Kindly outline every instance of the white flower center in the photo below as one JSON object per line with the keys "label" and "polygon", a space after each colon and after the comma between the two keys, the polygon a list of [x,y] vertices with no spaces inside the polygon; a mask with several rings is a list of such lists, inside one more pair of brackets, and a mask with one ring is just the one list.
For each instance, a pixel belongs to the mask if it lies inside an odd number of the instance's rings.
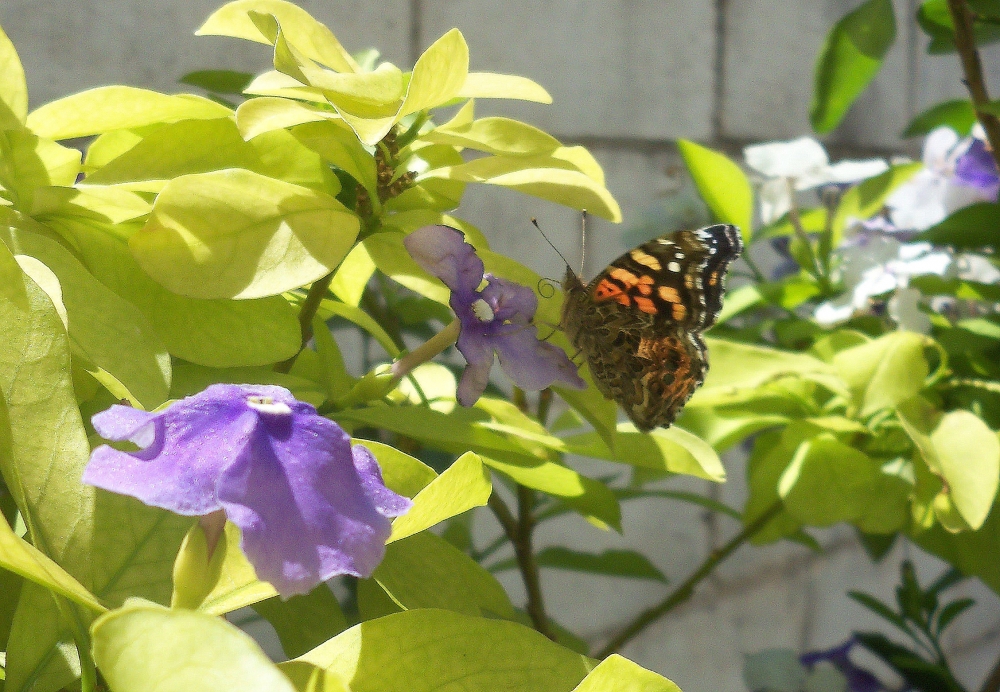
{"label": "white flower center", "polygon": [[261,396],[251,396],[247,397],[247,405],[262,413],[274,415],[288,415],[292,412],[290,408],[287,404],[280,402],[275,402],[271,397]]}
{"label": "white flower center", "polygon": [[484,323],[492,322],[495,318],[495,314],[491,307],[484,299],[480,298],[472,303],[472,310],[478,320]]}

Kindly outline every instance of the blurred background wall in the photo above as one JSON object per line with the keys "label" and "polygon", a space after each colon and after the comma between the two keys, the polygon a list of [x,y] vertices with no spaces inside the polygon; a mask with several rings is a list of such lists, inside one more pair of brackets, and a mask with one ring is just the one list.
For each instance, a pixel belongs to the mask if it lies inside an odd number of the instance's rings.
{"label": "blurred background wall", "polygon": [[[586,275],[590,277],[628,247],[665,231],[707,220],[671,140],[683,136],[739,156],[745,144],[807,135],[813,64],[827,30],[859,0],[380,0],[297,0],[298,4],[328,25],[350,51],[376,46],[386,58],[406,70],[423,49],[451,27],[460,27],[470,46],[472,69],[527,75],[546,87],[555,99],[552,106],[495,101],[479,103],[478,114],[505,114],[536,124],[567,143],[587,145],[602,165],[625,218],[621,226],[594,220],[589,228]],[[850,529],[836,527],[816,534],[825,549],[821,555],[790,543],[741,550],[700,587],[692,601],[652,627],[625,649],[624,654],[676,681],[685,692],[739,691],[743,653],[786,646],[800,651],[834,646],[856,629],[881,628],[881,623],[844,595],[854,588],[891,600],[901,559],[915,559],[923,582],[940,573],[941,564],[901,541],[879,565],[869,561]],[[89,87],[118,83],[177,93],[179,76],[197,69],[265,70],[270,63],[267,47],[233,39],[193,36],[193,32],[219,3],[209,0],[1,0],[0,24],[16,45],[26,70],[32,107]],[[919,142],[900,140],[899,133],[911,117],[940,100],[965,96],[955,56],[926,56],[925,39],[912,20],[918,0],[895,0],[899,34],[882,72],[827,143],[833,157],[919,155]],[[538,544],[557,543],[595,552],[612,547],[635,547],[649,556],[676,584],[739,529],[729,519],[708,517],[689,506],[659,502],[624,505],[624,537],[603,533],[574,516],[555,521],[540,530]],[[543,201],[495,188],[470,186],[460,215],[479,226],[499,249],[553,278],[562,276],[561,264],[529,225],[533,215],[573,263],[579,256],[579,215]],[[653,582],[606,580],[549,571],[542,573],[547,607],[564,625],[596,643],[609,636],[642,609],[659,601],[670,588]],[[959,679],[974,690],[1000,655],[1000,605],[996,596],[976,582],[957,587],[981,603],[952,628],[948,645]],[[739,452],[725,455],[731,481],[707,492],[739,509],[745,497],[743,458]],[[1000,91],[1000,51],[988,48],[983,57],[994,98]],[[524,597],[514,573],[500,575],[516,599]],[[673,482],[670,486],[706,492],[703,482]],[[484,536],[494,530],[487,513],[476,519]]]}

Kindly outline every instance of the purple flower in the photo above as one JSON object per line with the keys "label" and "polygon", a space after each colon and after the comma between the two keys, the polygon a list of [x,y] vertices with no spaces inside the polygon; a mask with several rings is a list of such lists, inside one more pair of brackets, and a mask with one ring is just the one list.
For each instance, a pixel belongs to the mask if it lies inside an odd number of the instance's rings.
{"label": "purple flower", "polygon": [[400,516],[410,508],[410,501],[385,488],[375,457],[361,445],[351,448],[349,437],[336,423],[317,414],[312,405],[295,400],[289,391],[279,386],[216,384],[159,412],[152,413],[117,405],[92,417],[95,430],[107,440],[134,442],[140,450],[125,453],[104,444],[93,451],[82,481],[107,490],[136,497],[144,503],[189,516],[205,515],[221,510],[242,532],[241,546],[261,580],[269,581],[283,597],[306,593],[322,581],[340,573],[368,577],[382,559],[391,529],[388,517]]}
{"label": "purple flower", "polygon": [[886,689],[878,679],[870,672],[855,665],[848,657],[849,652],[857,642],[852,638],[838,646],[827,650],[804,653],[800,658],[802,665],[810,669],[818,663],[824,661],[831,664],[844,675],[847,680],[847,689],[853,692],[877,692]]}
{"label": "purple flower", "polygon": [[967,150],[956,160],[954,174],[956,183],[979,190],[986,199],[996,202],[1000,188],[1000,175],[995,161],[985,142],[977,138],[973,138]]}
{"label": "purple flower", "polygon": [[531,289],[484,272],[484,264],[457,229],[439,225],[424,227],[413,232],[403,240],[411,256],[425,270],[441,279],[451,291],[450,305],[461,323],[457,347],[468,362],[457,389],[457,400],[464,406],[471,406],[485,390],[496,353],[505,372],[521,389],[541,390],[558,381],[575,388],[585,388],[586,384],[562,349],[537,339],[537,329],[532,322],[537,306],[537,297]]}

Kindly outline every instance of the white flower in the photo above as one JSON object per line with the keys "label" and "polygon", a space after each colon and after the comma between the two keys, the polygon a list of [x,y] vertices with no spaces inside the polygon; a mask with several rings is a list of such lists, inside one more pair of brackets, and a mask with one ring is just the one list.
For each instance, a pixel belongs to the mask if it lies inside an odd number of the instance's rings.
{"label": "white flower", "polygon": [[880,174],[889,168],[884,160],[876,159],[859,161],[847,160],[831,165],[826,151],[818,141],[810,137],[802,137],[794,140],[749,146],[743,150],[746,163],[765,178],[761,183],[759,194],[762,221],[766,224],[774,222],[790,209],[792,190],[802,191],[829,184],[850,184]]}
{"label": "white flower", "polygon": [[816,321],[825,327],[830,327],[848,319],[856,312],[867,309],[871,298],[896,291],[889,307],[890,316],[903,328],[915,331],[926,331],[931,324],[916,308],[920,293],[907,288],[911,277],[930,274],[945,276],[953,271],[954,259],[951,253],[935,248],[929,243],[901,243],[895,239],[876,235],[866,242],[843,248],[839,251],[842,257],[838,271],[845,288],[844,295],[819,305],[814,314]]}
{"label": "white flower", "polygon": [[925,139],[922,157],[924,168],[893,192],[885,201],[890,211],[890,219],[897,228],[904,230],[922,231],[940,222],[951,213],[958,209],[978,201],[986,201],[979,189],[956,183],[954,177],[956,160],[970,147],[972,138],[960,140],[955,131],[948,127],[939,127],[932,131]]}

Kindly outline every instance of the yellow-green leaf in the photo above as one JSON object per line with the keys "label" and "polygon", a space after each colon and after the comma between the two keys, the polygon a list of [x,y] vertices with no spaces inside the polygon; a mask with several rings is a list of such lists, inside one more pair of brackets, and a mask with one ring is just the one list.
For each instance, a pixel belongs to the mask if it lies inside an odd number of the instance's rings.
{"label": "yellow-green leaf", "polygon": [[331,272],[351,249],[359,229],[359,219],[330,195],[238,169],[183,176],[170,181],[159,194],[145,228],[130,238],[129,244],[138,262],[158,282],[175,293],[197,298],[254,298],[273,295],[305,285]]}
{"label": "yellow-green leaf", "polygon": [[7,129],[19,129],[25,122],[28,106],[28,94],[24,71],[16,50],[6,33],[0,27],[0,130]]}
{"label": "yellow-green leaf", "polygon": [[681,139],[677,144],[691,176],[703,199],[718,221],[738,226],[745,242],[749,242],[752,230],[753,192],[747,177],[737,165],[724,155],[690,141]]}
{"label": "yellow-green leaf", "polygon": [[224,5],[213,13],[194,34],[199,35],[216,35],[236,37],[260,43],[271,44],[271,40],[262,34],[250,17],[248,12],[273,15],[298,49],[308,57],[340,72],[355,72],[359,70],[358,65],[329,29],[295,4],[281,0],[237,0]]}
{"label": "yellow-green leaf", "polygon": [[469,72],[464,84],[457,95],[464,98],[498,98],[523,100],[547,104],[552,104],[552,97],[544,88],[528,78],[511,75],[482,72]]}
{"label": "yellow-green leaf", "polygon": [[209,99],[188,94],[172,95],[126,86],[110,86],[91,89],[56,100],[37,109],[27,116],[27,126],[37,134],[55,140],[93,135],[115,130],[134,128],[157,123],[167,123],[190,119],[213,119],[232,115],[231,110]]}

